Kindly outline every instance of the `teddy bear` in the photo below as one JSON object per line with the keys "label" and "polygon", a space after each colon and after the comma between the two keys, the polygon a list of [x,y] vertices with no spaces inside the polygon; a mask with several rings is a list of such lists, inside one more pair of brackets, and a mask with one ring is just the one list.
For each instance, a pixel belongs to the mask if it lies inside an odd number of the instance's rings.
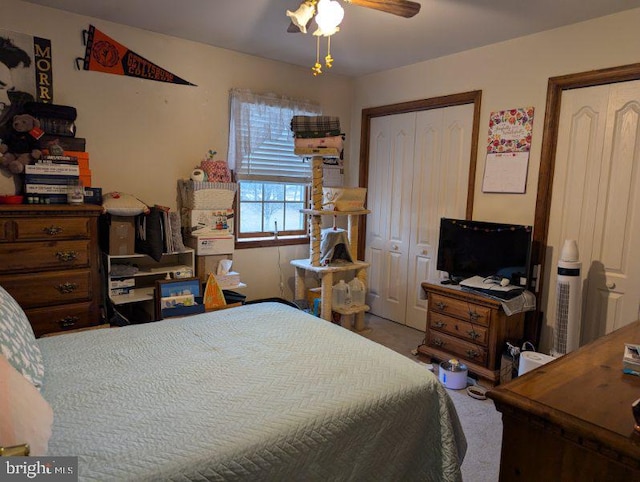
{"label": "teddy bear", "polygon": [[27,114],[19,114],[14,116],[11,125],[12,129],[0,144],[0,166],[13,174],[21,174],[24,170],[24,166],[29,164],[33,160],[39,159],[42,153],[38,146],[38,140],[43,134],[41,129],[39,120],[32,116]]}

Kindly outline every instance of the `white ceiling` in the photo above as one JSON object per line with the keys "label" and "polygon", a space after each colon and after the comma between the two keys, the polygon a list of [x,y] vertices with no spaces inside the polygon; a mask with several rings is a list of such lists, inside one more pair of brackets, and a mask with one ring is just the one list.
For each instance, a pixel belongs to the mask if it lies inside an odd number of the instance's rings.
{"label": "white ceiling", "polygon": [[[640,0],[418,0],[422,9],[415,17],[407,19],[357,6],[345,4],[345,16],[339,33],[332,37],[332,52],[335,62],[331,72],[349,76],[357,76],[410,64],[626,10],[640,7]],[[296,10],[300,0],[29,0],[33,3],[59,9],[266,58],[309,67],[315,63],[315,38],[311,35],[287,33],[289,18],[284,14],[287,9]],[[108,31],[95,24],[108,35]]]}

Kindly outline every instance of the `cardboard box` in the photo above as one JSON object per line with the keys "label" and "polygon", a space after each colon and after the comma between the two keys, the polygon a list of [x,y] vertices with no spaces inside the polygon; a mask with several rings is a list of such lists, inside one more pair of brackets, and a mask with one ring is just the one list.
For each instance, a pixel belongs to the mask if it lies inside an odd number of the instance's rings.
{"label": "cardboard box", "polygon": [[186,237],[186,244],[195,250],[195,255],[202,256],[224,254],[233,254],[235,241],[232,235],[222,237],[210,235],[194,235]]}
{"label": "cardboard box", "polygon": [[135,278],[131,277],[126,277],[124,278],[111,278],[111,287],[115,289],[116,288],[128,288],[135,287]]}
{"label": "cardboard box", "polygon": [[130,255],[135,253],[135,216],[115,216],[107,214],[102,216],[100,220],[100,242],[102,251],[111,255]]}
{"label": "cardboard box", "polygon": [[226,236],[233,234],[234,226],[234,212],[232,209],[222,210],[212,210],[194,209],[188,211],[188,232],[193,235],[214,235]]}
{"label": "cardboard box", "polygon": [[135,288],[130,287],[127,287],[123,288],[112,288],[110,291],[110,296],[130,295],[135,293]]}

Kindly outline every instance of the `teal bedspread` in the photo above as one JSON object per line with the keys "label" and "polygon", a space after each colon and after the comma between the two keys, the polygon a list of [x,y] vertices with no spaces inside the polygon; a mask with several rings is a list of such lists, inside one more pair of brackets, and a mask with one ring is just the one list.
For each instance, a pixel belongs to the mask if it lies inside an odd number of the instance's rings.
{"label": "teal bedspread", "polygon": [[455,409],[444,388],[432,373],[405,357],[349,331],[282,304],[263,303],[189,317],[121,328],[88,331],[38,340],[46,365],[43,394],[54,409],[53,435],[49,443],[49,455],[79,456],[79,480],[114,481],[202,480],[237,481],[275,480],[458,481],[466,444]]}

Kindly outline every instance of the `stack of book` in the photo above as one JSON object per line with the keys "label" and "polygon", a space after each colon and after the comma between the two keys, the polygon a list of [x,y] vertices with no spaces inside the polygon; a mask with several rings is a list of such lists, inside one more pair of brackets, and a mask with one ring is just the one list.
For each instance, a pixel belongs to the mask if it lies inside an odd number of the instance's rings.
{"label": "stack of book", "polygon": [[69,187],[73,185],[80,185],[86,188],[91,186],[91,171],[89,167],[89,153],[77,151],[65,151],[63,155],[49,155],[45,149],[44,154],[33,164],[25,166],[24,191],[29,204],[66,204]]}
{"label": "stack of book", "polygon": [[640,376],[640,345],[636,344],[629,344],[625,343],[625,349],[623,357],[623,373],[630,374]]}

